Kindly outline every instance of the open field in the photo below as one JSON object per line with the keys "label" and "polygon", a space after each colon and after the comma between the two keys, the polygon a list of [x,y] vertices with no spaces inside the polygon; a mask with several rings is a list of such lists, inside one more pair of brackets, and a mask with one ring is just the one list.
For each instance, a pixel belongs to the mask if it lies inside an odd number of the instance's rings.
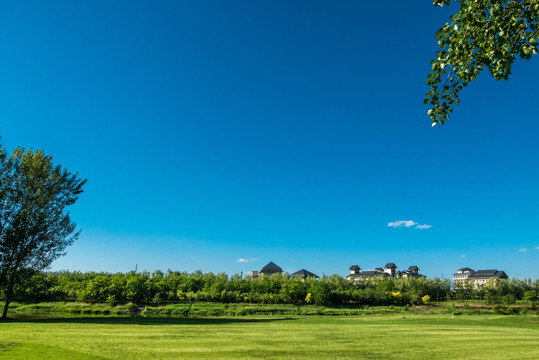
{"label": "open field", "polygon": [[459,316],[452,320],[450,315],[414,315],[409,316],[395,315],[369,316],[335,316],[283,317],[197,318],[89,317],[13,320],[0,323],[0,359],[245,359],[353,359],[539,359],[539,317],[532,316]]}

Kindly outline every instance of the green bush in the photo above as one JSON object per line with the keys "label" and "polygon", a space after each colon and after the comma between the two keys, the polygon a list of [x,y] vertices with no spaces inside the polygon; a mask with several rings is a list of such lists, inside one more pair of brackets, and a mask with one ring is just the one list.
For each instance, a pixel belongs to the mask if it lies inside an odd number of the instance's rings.
{"label": "green bush", "polygon": [[514,315],[519,313],[519,309],[515,307],[511,306],[508,306],[505,311],[507,315]]}
{"label": "green bush", "polygon": [[242,279],[238,274],[230,277],[225,274],[204,273],[197,271],[191,273],[170,271],[165,272],[157,271],[153,273],[143,272],[114,273],[78,272],[36,272],[28,271],[15,290],[14,300],[19,302],[76,301],[87,303],[108,303],[113,314],[114,305],[130,301],[137,304],[157,306],[176,301],[201,302],[217,302],[225,304],[241,303],[302,305],[306,303],[322,306],[360,306],[417,305],[422,304],[422,297],[428,294],[432,303],[449,299],[485,301],[490,304],[499,304],[512,305],[521,300],[527,301],[531,309],[535,309],[539,291],[539,280],[503,280],[488,282],[485,286],[478,289],[471,287],[452,290],[450,280],[414,278],[372,278],[351,282],[338,275],[326,276],[318,280],[310,278],[304,282],[292,279],[286,274],[276,274],[253,280],[249,277]]}

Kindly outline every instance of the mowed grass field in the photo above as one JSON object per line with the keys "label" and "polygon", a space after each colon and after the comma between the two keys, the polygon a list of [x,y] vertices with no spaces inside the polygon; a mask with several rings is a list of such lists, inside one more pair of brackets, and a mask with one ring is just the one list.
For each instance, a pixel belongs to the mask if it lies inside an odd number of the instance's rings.
{"label": "mowed grass field", "polygon": [[186,318],[100,317],[18,320],[0,322],[0,359],[245,359],[495,359],[539,359],[539,318],[535,316],[459,316],[451,320],[451,316],[425,315],[396,316],[326,316],[282,317]]}

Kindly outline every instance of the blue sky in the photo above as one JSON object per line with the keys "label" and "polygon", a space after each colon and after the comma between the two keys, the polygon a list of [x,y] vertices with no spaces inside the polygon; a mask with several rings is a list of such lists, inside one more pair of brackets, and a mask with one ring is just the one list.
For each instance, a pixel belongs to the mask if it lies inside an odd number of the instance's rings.
{"label": "blue sky", "polygon": [[[497,82],[485,74],[463,92],[451,119],[442,127],[431,128],[423,100],[427,87],[425,83],[436,48],[435,31],[446,22],[451,10],[432,7],[431,2],[215,1],[52,1],[5,1],[0,6],[0,136],[8,151],[18,146],[43,150],[62,165],[88,179],[85,191],[70,212],[82,231],[79,241],[51,266],[53,270],[116,271],[168,269],[236,273],[258,269],[271,260],[290,272],[305,268],[318,274],[347,274],[352,263],[368,270],[394,261],[401,270],[416,264],[426,276],[447,277],[460,267],[504,269],[512,278],[539,278],[539,188],[537,99],[538,59],[515,63],[509,82]],[[398,221],[413,221],[414,226],[387,226]]]}

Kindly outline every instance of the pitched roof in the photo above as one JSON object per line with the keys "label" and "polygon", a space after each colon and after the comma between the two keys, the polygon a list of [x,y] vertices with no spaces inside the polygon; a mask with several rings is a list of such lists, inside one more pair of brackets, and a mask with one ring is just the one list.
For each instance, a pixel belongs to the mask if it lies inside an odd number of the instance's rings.
{"label": "pitched roof", "polygon": [[357,265],[352,265],[350,268],[350,270],[360,270],[360,267]]}
{"label": "pitched roof", "polygon": [[468,277],[469,278],[508,278],[504,271],[499,271],[496,269],[490,269],[488,270],[479,270],[471,273]]}
{"label": "pitched roof", "polygon": [[419,271],[419,268],[418,267],[414,265],[415,266],[411,266],[407,269],[410,271]]}
{"label": "pitched roof", "polygon": [[274,273],[281,272],[283,271],[281,267],[272,262],[269,262],[268,264],[263,267],[260,271],[262,273]]}
{"label": "pitched roof", "polygon": [[393,263],[388,263],[385,265],[385,269],[392,268],[394,269],[398,267]]}
{"label": "pitched roof", "polygon": [[319,278],[317,275],[311,272],[304,269],[302,269],[290,275],[292,277],[296,277],[300,276],[305,278],[306,277],[312,277]]}
{"label": "pitched roof", "polygon": [[376,270],[366,270],[355,274],[351,274],[347,275],[347,278],[352,277],[366,277],[381,276],[385,276],[389,275],[387,273]]}
{"label": "pitched roof", "polygon": [[425,275],[421,274],[419,274],[415,272],[409,270],[405,270],[401,272],[401,274],[412,277],[426,277]]}
{"label": "pitched roof", "polygon": [[474,270],[470,268],[466,267],[456,270],[459,271],[466,271],[473,272]]}

